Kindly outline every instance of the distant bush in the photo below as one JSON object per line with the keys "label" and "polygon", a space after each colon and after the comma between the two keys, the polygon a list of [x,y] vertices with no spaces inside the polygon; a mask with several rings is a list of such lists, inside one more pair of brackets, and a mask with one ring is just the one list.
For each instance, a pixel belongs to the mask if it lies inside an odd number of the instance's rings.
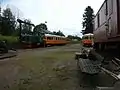
{"label": "distant bush", "polygon": [[6,36],[0,35],[0,40],[4,40],[8,41],[6,42],[10,44],[14,43],[18,43],[19,41],[18,42],[18,37],[14,36]]}

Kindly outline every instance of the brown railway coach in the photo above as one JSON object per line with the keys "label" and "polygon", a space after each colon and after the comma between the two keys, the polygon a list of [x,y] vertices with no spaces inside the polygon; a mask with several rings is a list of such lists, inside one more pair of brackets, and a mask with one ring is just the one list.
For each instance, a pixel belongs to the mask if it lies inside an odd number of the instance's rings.
{"label": "brown railway coach", "polygon": [[109,45],[113,45],[120,46],[120,0],[105,0],[101,7],[96,15],[94,19],[94,46],[97,50],[98,48],[100,49],[104,49],[105,46]]}

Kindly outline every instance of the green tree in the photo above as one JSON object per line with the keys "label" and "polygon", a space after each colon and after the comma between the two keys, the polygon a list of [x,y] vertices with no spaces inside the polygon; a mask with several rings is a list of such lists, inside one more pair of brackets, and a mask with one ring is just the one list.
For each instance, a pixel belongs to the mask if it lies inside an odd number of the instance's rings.
{"label": "green tree", "polygon": [[15,36],[19,36],[20,30],[20,26],[18,25],[16,25],[15,32],[12,34]]}
{"label": "green tree", "polygon": [[82,39],[76,35],[75,36],[71,35],[69,35],[66,37],[72,40],[73,39],[77,39],[79,41]]}
{"label": "green tree", "polygon": [[54,36],[55,35],[64,36],[66,35],[62,34],[64,33],[59,30],[58,32],[53,31]]}
{"label": "green tree", "polygon": [[[22,24],[22,33],[26,34],[25,33],[29,34],[33,31],[30,30],[32,30],[32,26],[25,23],[28,23],[31,24],[31,20],[27,19],[24,20],[24,22],[27,22]],[[18,28],[19,30],[19,27]]]}
{"label": "green tree", "polygon": [[46,24],[45,23],[41,23],[41,24],[35,26],[34,30],[32,31],[37,32],[42,32],[43,30],[43,33],[45,29],[47,32],[48,29]]}
{"label": "green tree", "polygon": [[71,35],[69,35],[66,37],[72,40],[73,38],[73,36]]}
{"label": "green tree", "polygon": [[53,31],[53,33],[55,36],[57,32],[55,31]]}
{"label": "green tree", "polygon": [[3,10],[2,17],[2,26],[1,24],[2,27],[0,32],[2,33],[0,34],[7,35],[12,35],[15,30],[16,24],[15,16],[13,15],[10,8],[5,8],[7,9]]}
{"label": "green tree", "polygon": [[85,10],[85,11],[83,15],[83,20],[82,25],[83,23],[83,29],[85,29],[81,32],[84,34],[89,33],[93,33],[93,24],[94,12],[92,8],[90,7],[92,6],[88,6]]}
{"label": "green tree", "polygon": [[41,30],[42,29],[47,30],[48,29],[46,24],[42,23],[40,25]]}

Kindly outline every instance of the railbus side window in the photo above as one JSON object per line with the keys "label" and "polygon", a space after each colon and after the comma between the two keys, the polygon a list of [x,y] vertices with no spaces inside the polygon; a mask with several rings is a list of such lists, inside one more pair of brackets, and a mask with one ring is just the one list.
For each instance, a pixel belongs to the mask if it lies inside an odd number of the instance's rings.
{"label": "railbus side window", "polygon": [[54,40],[56,40],[56,37],[54,37]]}
{"label": "railbus side window", "polygon": [[93,40],[93,36],[91,34],[90,39],[91,40]]}
{"label": "railbus side window", "polygon": [[49,40],[49,37],[47,37],[47,40]]}
{"label": "railbus side window", "polygon": [[53,40],[53,37],[51,37],[51,40]]}
{"label": "railbus side window", "polygon": [[52,37],[47,37],[47,40],[52,40],[54,38]]}
{"label": "railbus side window", "polygon": [[51,40],[53,40],[53,37],[51,37]]}
{"label": "railbus side window", "polygon": [[88,36],[87,36],[85,37],[84,38],[84,39],[88,39]]}
{"label": "railbus side window", "polygon": [[55,40],[55,37],[53,37],[53,40]]}

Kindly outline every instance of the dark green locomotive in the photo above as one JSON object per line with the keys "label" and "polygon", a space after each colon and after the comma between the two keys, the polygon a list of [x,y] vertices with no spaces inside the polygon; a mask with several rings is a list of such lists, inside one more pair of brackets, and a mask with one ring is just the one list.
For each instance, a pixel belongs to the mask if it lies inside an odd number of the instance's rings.
{"label": "dark green locomotive", "polygon": [[37,47],[43,44],[45,42],[43,41],[44,39],[43,40],[44,36],[42,35],[36,35],[32,34],[34,35],[26,34],[25,35],[21,35],[21,42],[23,46],[23,47],[28,48]]}
{"label": "dark green locomotive", "polygon": [[[50,34],[51,32],[47,30],[42,30],[41,32],[35,31],[34,31],[30,34],[21,34],[21,42],[23,46],[23,47],[28,48],[32,48],[41,46],[45,46],[44,35],[46,34]],[[34,28],[37,29],[39,28]]]}

